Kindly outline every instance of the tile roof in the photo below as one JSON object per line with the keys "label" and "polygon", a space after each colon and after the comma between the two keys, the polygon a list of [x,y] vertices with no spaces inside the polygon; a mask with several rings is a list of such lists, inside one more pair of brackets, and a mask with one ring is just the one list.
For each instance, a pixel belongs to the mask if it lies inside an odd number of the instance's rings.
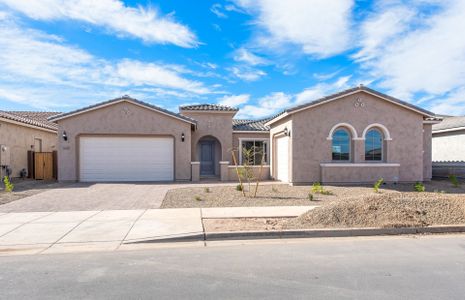
{"label": "tile roof", "polygon": [[195,125],[197,121],[193,119],[183,115],[176,113],[170,111],[154,105],[136,99],[126,95],[121,97],[109,100],[92,105],[72,111],[65,113],[60,114],[49,118],[49,121],[55,121],[73,115],[86,112],[85,111],[94,109],[114,103],[121,101],[128,101],[151,109],[156,110],[171,116],[178,118]]}
{"label": "tile roof", "polygon": [[255,120],[234,119],[233,120],[233,131],[261,131],[266,132],[270,130],[270,127],[265,125],[265,123],[269,121],[272,118],[265,118],[267,119]]}
{"label": "tile roof", "polygon": [[433,131],[446,130],[451,130],[461,128],[465,128],[465,116],[446,116],[442,118],[444,119],[441,123],[433,125],[432,129]]}
{"label": "tile roof", "polygon": [[212,104],[200,104],[196,105],[189,105],[181,106],[179,107],[180,111],[184,110],[195,111],[225,111],[234,112],[238,111],[238,108],[228,106],[224,105]]}
{"label": "tile roof", "polygon": [[58,112],[44,112],[22,111],[0,111],[0,117],[6,119],[42,128],[57,131],[57,124],[49,121],[48,118],[61,114]]}

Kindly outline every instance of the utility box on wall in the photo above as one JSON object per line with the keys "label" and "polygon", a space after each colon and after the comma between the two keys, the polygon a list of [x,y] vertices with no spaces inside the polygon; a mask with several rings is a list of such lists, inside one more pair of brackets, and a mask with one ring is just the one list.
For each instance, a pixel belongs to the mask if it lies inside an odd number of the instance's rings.
{"label": "utility box on wall", "polygon": [[0,145],[0,166],[9,166],[10,164],[10,148],[5,145]]}

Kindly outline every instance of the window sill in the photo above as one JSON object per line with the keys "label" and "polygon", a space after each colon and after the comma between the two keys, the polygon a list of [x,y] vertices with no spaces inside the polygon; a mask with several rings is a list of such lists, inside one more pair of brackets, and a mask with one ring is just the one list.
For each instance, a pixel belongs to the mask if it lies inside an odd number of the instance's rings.
{"label": "window sill", "polygon": [[400,167],[400,163],[352,163],[348,162],[346,163],[321,163],[320,166],[323,167]]}

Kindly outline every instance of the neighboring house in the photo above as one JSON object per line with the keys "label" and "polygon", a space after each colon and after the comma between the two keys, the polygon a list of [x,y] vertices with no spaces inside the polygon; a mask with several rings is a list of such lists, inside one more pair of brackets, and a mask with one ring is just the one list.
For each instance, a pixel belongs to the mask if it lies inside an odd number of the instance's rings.
{"label": "neighboring house", "polygon": [[58,114],[57,112],[39,112],[17,111],[0,111],[0,175],[3,176],[7,174],[7,168],[11,170],[11,177],[19,177],[22,170],[28,171],[28,151],[43,152],[50,152],[56,150],[57,138],[57,126],[55,123],[48,121],[48,118]]}
{"label": "neighboring house", "polygon": [[[178,114],[126,96],[49,118],[58,124],[59,141],[58,146],[58,167],[59,181],[197,181],[201,178],[217,178],[223,180],[237,180],[231,150],[236,149],[238,164],[242,163],[242,149],[261,149],[264,154],[265,166],[261,172],[262,179],[271,178],[294,184],[308,183],[317,181],[336,183],[351,183],[372,182],[382,177],[387,181],[422,181],[431,179],[431,126],[440,121],[433,113],[365,87],[360,86],[310,103],[286,110],[277,116],[262,120],[234,120],[237,109],[226,106],[209,104],[182,106]],[[258,177],[261,157],[258,153],[249,163],[257,165],[253,168]]]}
{"label": "neighboring house", "polygon": [[465,116],[445,116],[443,120],[440,124],[433,125],[432,139],[433,176],[446,176],[450,174],[453,174],[465,177]]}

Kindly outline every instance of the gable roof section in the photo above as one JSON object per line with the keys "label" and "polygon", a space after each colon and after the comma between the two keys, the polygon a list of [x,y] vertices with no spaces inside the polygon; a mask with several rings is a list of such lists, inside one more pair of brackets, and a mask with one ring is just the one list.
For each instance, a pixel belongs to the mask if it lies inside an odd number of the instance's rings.
{"label": "gable roof section", "polygon": [[237,112],[238,108],[233,107],[224,105],[214,104],[200,104],[196,105],[190,105],[180,106],[179,109],[181,111],[213,111],[232,112]]}
{"label": "gable roof section", "polygon": [[443,121],[441,123],[433,125],[432,129],[433,133],[453,131],[461,130],[465,130],[465,116],[447,116],[449,117],[444,117]]}
{"label": "gable roof section", "polygon": [[37,127],[39,129],[44,129],[53,131],[57,131],[57,124],[49,121],[48,118],[61,114],[58,112],[43,112],[21,111],[0,111],[0,118],[16,122],[21,123],[27,126]]}
{"label": "gable roof section", "polygon": [[258,120],[249,120],[237,119],[233,119],[233,131],[251,131],[249,132],[255,131],[259,131],[268,132],[270,129],[270,127],[265,125],[266,122],[269,121],[269,117],[268,119]]}
{"label": "gable roof section", "polygon": [[195,125],[197,124],[196,120],[182,115],[142,101],[135,99],[125,95],[125,96],[98,103],[93,105],[69,112],[60,114],[52,117],[47,120],[54,122],[91,111],[112,105],[123,102],[128,102],[136,105],[142,107],[161,113],[166,115],[180,120]]}
{"label": "gable roof section", "polygon": [[397,105],[413,111],[420,114],[424,116],[425,119],[433,121],[434,120],[441,120],[435,114],[431,112],[409,103],[361,85],[356,87],[345,90],[307,103],[290,108],[285,110],[267,123],[269,125],[287,116],[297,112],[330,102],[362,91]]}

